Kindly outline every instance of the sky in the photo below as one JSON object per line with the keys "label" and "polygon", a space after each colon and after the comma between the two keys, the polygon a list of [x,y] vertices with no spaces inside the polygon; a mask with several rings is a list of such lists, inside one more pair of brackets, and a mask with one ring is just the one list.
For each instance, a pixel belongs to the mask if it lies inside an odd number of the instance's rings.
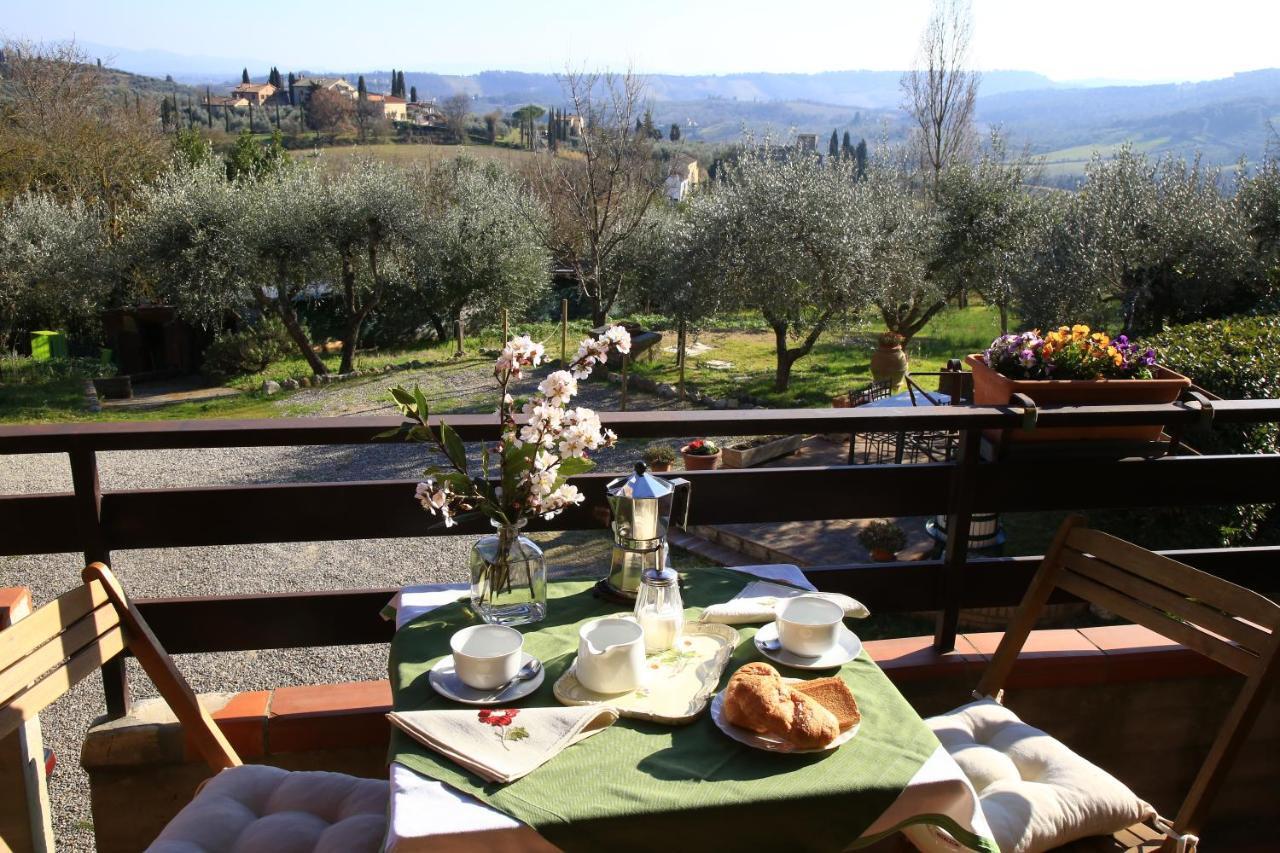
{"label": "sky", "polygon": [[[367,6],[347,0],[302,0],[281,5],[252,0],[224,0],[198,5],[170,0],[0,0],[0,35],[41,40],[75,39],[134,50],[153,49],[264,62],[288,70],[405,70],[467,73],[483,70],[561,71],[567,66],[633,68],[644,73],[718,74],[753,71],[899,70],[911,64],[930,0],[843,0],[797,3],[786,0],[556,0],[552,4],[515,0],[460,2],[456,0],[376,0]],[[1280,0],[1033,0],[973,0],[975,24],[974,64],[981,70],[1035,70],[1057,80],[1191,81],[1228,76],[1233,72],[1280,66]]]}

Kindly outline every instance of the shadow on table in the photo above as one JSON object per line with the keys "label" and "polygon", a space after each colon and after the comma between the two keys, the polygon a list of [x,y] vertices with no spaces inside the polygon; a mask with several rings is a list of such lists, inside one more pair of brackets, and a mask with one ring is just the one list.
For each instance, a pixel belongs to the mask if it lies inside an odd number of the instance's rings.
{"label": "shadow on table", "polygon": [[749,781],[772,778],[815,765],[835,754],[835,750],[819,753],[786,754],[755,750],[731,740],[716,728],[708,714],[693,724],[674,729],[656,724],[640,724],[636,721],[630,721],[643,730],[651,726],[654,733],[669,734],[670,745],[642,759],[637,765],[640,770],[656,779],[667,781],[702,780],[707,781],[726,780]]}

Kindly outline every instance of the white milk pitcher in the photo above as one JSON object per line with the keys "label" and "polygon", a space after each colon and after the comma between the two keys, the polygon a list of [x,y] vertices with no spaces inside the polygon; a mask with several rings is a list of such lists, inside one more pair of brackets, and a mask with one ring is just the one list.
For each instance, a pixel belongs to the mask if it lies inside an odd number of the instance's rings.
{"label": "white milk pitcher", "polygon": [[641,627],[634,619],[611,617],[588,622],[580,628],[576,674],[578,681],[589,690],[597,693],[614,694],[627,692],[639,686],[645,667],[644,633]]}

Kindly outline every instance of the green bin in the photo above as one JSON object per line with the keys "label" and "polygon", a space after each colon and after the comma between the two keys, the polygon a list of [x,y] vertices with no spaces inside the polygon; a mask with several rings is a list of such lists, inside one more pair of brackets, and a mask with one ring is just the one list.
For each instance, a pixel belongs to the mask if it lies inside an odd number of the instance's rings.
{"label": "green bin", "polygon": [[68,348],[65,332],[44,330],[31,332],[31,355],[34,360],[46,361],[56,358],[68,358]]}

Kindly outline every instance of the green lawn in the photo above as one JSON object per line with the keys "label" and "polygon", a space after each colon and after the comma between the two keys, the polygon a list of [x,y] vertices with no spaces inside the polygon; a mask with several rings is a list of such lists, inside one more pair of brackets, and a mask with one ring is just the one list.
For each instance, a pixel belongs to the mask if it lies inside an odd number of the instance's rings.
{"label": "green lawn", "polygon": [[[833,396],[870,383],[869,359],[882,323],[871,316],[844,329],[829,330],[810,354],[795,363],[790,391],[774,393],[774,339],[756,313],[719,318],[711,327],[690,337],[714,348],[688,360],[686,386],[721,398],[745,393],[767,400],[774,406],[827,406]],[[182,403],[151,410],[105,411],[94,415],[83,408],[84,364],[53,371],[27,359],[7,360],[0,374],[0,422],[50,422],[96,420],[147,420],[302,416],[313,410],[303,405],[280,405],[278,397],[269,399],[259,393],[263,381],[310,375],[310,368],[300,356],[274,362],[263,371],[230,379],[228,385],[246,392],[243,396],[200,403]],[[948,359],[983,349],[998,332],[998,316],[993,309],[979,306],[943,312],[909,343],[907,349],[914,372],[941,370]],[[674,384],[678,377],[674,355],[664,350],[676,342],[669,322],[657,317],[635,317],[647,326],[664,329],[664,341],[632,365],[634,373]],[[356,368],[371,369],[415,359],[428,364],[455,364],[453,341],[417,348],[364,353],[357,358]],[[545,344],[549,360],[560,357],[560,332],[558,322],[512,324],[511,334],[526,333]],[[470,336],[466,342],[467,360],[489,361],[479,351],[496,349],[502,344],[500,329],[492,328]],[[589,329],[589,321],[571,322],[567,345],[570,358]],[[439,403],[439,411],[465,411],[476,402],[458,399]],[[336,352],[322,358],[335,373],[341,358]],[[730,361],[731,370],[714,370],[707,361]],[[920,380],[925,387],[937,387],[933,377]]]}
{"label": "green lawn", "polygon": [[[759,328],[764,324],[748,316],[737,330],[722,324],[690,338],[710,346],[711,350],[687,360],[685,386],[721,398],[743,393],[766,400],[773,406],[828,406],[832,397],[871,383],[870,357],[883,326],[877,318],[868,317],[846,329],[828,330],[811,352],[793,365],[790,390],[781,393],[773,390],[776,359],[773,333]],[[974,306],[966,309],[944,311],[911,340],[907,348],[912,370],[921,373],[941,370],[949,360],[986,348],[999,332],[998,311],[985,306]],[[675,343],[675,333],[668,333],[651,360],[647,353],[632,366],[635,374],[674,384],[679,378],[674,354],[664,350]],[[936,378],[926,377],[919,381],[925,388],[936,388]],[[731,369],[717,369],[708,362],[731,362]]]}

